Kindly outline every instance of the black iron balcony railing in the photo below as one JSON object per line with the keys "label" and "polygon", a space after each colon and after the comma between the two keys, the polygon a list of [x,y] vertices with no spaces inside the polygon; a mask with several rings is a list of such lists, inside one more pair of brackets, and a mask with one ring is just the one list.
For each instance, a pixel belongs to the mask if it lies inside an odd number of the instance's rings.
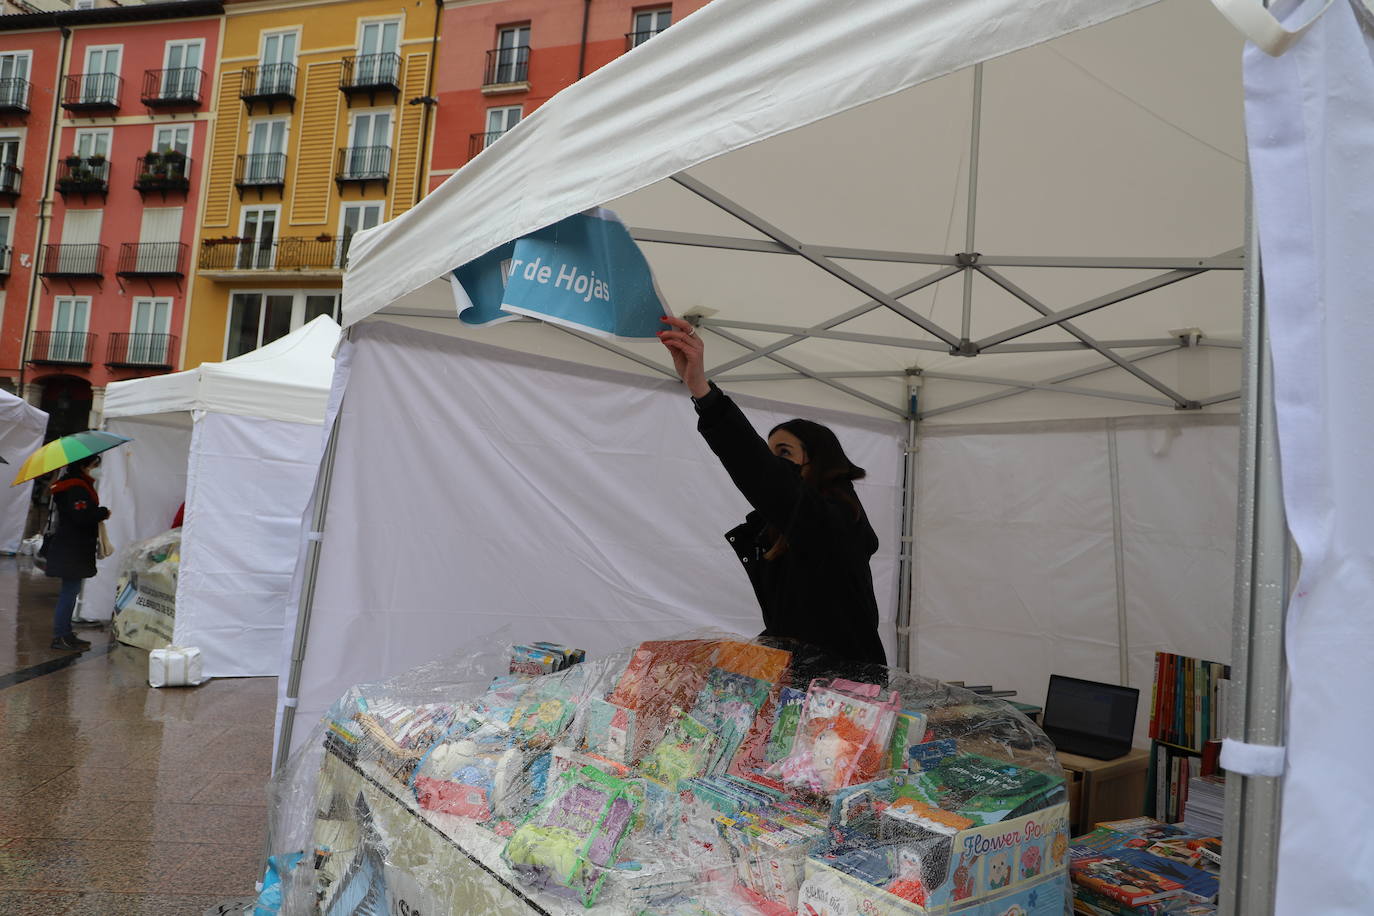
{"label": "black iron balcony railing", "polygon": [[17,77],[0,78],[0,112],[5,114],[26,113],[30,111],[29,103],[31,90],[31,85],[28,80]]}
{"label": "black iron balcony railing", "polygon": [[82,193],[97,192],[102,193],[108,190],[110,166],[109,161],[102,156],[83,157],[69,156],[60,163],[58,168],[57,189],[62,193],[78,192]]}
{"label": "black iron balcony railing", "polygon": [[103,262],[107,245],[92,244],[45,244],[39,275],[46,277],[103,277]]}
{"label": "black iron balcony railing", "polygon": [[150,69],[145,71],[141,96],[142,103],[149,108],[193,106],[201,102],[205,76],[204,70],[193,67]]}
{"label": "black iron balcony railing", "polygon": [[469,160],[486,148],[490,146],[510,131],[493,131],[475,133],[470,135],[469,149]]}
{"label": "black iron balcony railing", "polygon": [[136,368],[169,370],[173,368],[172,355],[178,351],[178,338],[174,335],[159,333],[138,333],[118,332],[110,335],[105,364],[112,368]]}
{"label": "black iron balcony railing", "polygon": [[233,237],[203,240],[199,260],[199,268],[203,270],[309,270],[340,269],[343,265],[345,246],[342,240],[327,235],[315,238],[290,237],[259,239]]}
{"label": "black iron balcony railing", "polygon": [[141,191],[189,191],[189,179],[191,168],[191,160],[180,152],[170,151],[162,153],[151,152],[137,159],[136,164],[134,187]]}
{"label": "black iron balcony railing", "polygon": [[237,188],[254,187],[260,188],[271,187],[282,187],[285,183],[286,157],[285,153],[259,153],[238,155],[235,177],[235,184]]}
{"label": "black iron balcony railing", "polygon": [[0,247],[0,276],[8,276],[11,270],[12,246],[5,245]]}
{"label": "black iron balcony railing", "polygon": [[70,111],[115,109],[119,108],[123,82],[121,77],[113,73],[70,74],[66,79],[62,103],[62,107]]}
{"label": "black iron balcony railing", "polygon": [[138,242],[134,243],[122,243],[117,268],[117,275],[129,277],[182,277],[185,271],[187,244],[179,242]]}
{"label": "black iron balcony railing", "polygon": [[283,100],[294,100],[296,88],[297,68],[295,64],[287,63],[277,63],[245,68],[243,72],[240,93],[241,99],[245,102]]}
{"label": "black iron balcony railing", "polygon": [[528,78],[528,68],[530,52],[529,46],[521,46],[494,49],[487,52],[486,67],[483,86],[486,87],[526,82]]}
{"label": "black iron balcony railing", "polygon": [[30,333],[29,354],[29,362],[37,364],[68,364],[89,366],[96,335],[86,332],[56,331],[34,331]]}
{"label": "black iron balcony railing", "polygon": [[340,89],[346,93],[361,92],[372,92],[380,90],[399,91],[400,85],[400,56],[395,53],[377,53],[344,58],[340,78]]}
{"label": "black iron balcony railing", "polygon": [[666,25],[664,28],[626,33],[626,52],[644,43],[654,36],[667,29]]}
{"label": "black iron balcony railing", "polygon": [[385,181],[389,178],[391,158],[391,148],[386,146],[350,147],[338,150],[336,173],[336,182],[362,182],[378,180]]}
{"label": "black iron balcony railing", "polygon": [[16,164],[0,162],[0,195],[11,196],[16,196],[21,192],[22,168]]}

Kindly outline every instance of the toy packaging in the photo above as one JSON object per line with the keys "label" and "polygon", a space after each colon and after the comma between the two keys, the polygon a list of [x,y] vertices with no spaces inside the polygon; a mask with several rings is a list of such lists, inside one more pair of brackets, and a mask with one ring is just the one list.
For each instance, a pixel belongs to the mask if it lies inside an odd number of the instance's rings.
{"label": "toy packaging", "polygon": [[[369,889],[404,887],[431,912],[577,912],[689,916],[1067,916],[1072,905],[1066,788],[1049,740],[1003,701],[898,671],[797,655],[733,635],[710,633],[653,641],[546,673],[512,672],[508,645],[456,662],[429,666],[382,685],[355,688],[330,711],[306,753],[277,777],[271,854],[305,853],[283,879],[283,914],[333,912]],[[1075,868],[1105,881],[1106,866],[1087,861]],[[1176,838],[1111,833],[1133,844]],[[530,642],[528,658],[563,648]]]}

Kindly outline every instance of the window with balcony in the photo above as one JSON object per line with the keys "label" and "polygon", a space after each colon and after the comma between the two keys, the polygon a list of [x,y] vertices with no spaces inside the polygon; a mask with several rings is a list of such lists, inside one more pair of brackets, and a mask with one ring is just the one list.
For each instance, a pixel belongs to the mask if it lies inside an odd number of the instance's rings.
{"label": "window with balcony", "polygon": [[521,25],[502,28],[498,32],[496,48],[488,52],[487,66],[484,81],[484,87],[496,87],[527,83],[528,77],[530,26]]}
{"label": "window with balcony", "polygon": [[491,145],[512,129],[522,119],[522,106],[505,106],[488,109],[486,117],[486,131],[471,136],[469,154],[470,158],[475,156],[484,149]]}
{"label": "window with balcony", "polygon": [[350,204],[344,204],[341,209],[338,262],[341,268],[346,266],[348,253],[354,235],[359,231],[373,228],[382,222],[383,206],[382,202],[361,202]]}
{"label": "window with balcony", "polygon": [[225,359],[234,358],[287,335],[320,315],[330,315],[338,319],[339,295],[337,291],[315,290],[235,291],[231,296],[231,306],[225,352]]}
{"label": "window with balcony", "polygon": [[58,297],[54,304],[52,330],[45,340],[36,340],[31,357],[35,361],[74,364],[90,364],[90,345],[88,327],[91,297]]}
{"label": "window with balcony", "polygon": [[349,136],[350,146],[340,151],[339,168],[335,177],[340,184],[347,182],[387,181],[390,173],[392,133],[392,113],[389,109],[365,112],[358,112],[353,115]]}
{"label": "window with balcony", "polygon": [[288,121],[283,118],[254,121],[250,129],[248,154],[240,156],[240,165],[237,183],[240,188],[254,186],[263,187],[284,185],[286,162],[286,148]]}
{"label": "window with balcony", "polygon": [[57,187],[62,194],[77,193],[103,193],[107,191],[110,171],[109,160],[112,132],[109,128],[76,130],[72,152],[59,163]]}
{"label": "window with balcony", "polygon": [[145,368],[170,369],[175,339],[170,334],[172,303],[170,298],[148,298],[134,298],[130,333],[124,334],[112,334],[107,358],[107,365],[129,368]]}
{"label": "window with balcony", "polygon": [[189,191],[190,160],[188,155],[191,143],[192,129],[191,125],[159,125],[154,132],[154,141],[150,150],[137,160],[135,186],[140,192],[161,191],[165,199],[166,191]]}
{"label": "window with balcony", "polygon": [[0,135],[0,196],[15,197],[20,193],[21,188],[22,168],[20,164],[21,138],[16,135]]}
{"label": "window with balcony", "polygon": [[671,24],[671,6],[651,9],[639,10],[634,13],[632,31],[627,34],[627,50],[632,49],[643,43],[664,30]]}
{"label": "window with balcony", "polygon": [[31,85],[29,79],[31,56],[31,51],[0,53],[0,113],[25,113],[29,112]]}
{"label": "window with balcony", "polygon": [[341,89],[347,93],[384,91],[399,92],[400,84],[400,65],[399,46],[401,22],[396,20],[362,22],[359,32],[358,53],[351,57],[345,58],[341,78]]}
{"label": "window with balcony", "polygon": [[86,50],[84,72],[69,77],[64,106],[70,109],[118,108],[121,85],[120,68],[122,46],[93,46]]}
{"label": "window with balcony", "polygon": [[149,107],[172,107],[198,104],[201,99],[205,75],[202,67],[204,43],[202,39],[169,41],[165,44],[163,69],[146,71],[142,101]]}

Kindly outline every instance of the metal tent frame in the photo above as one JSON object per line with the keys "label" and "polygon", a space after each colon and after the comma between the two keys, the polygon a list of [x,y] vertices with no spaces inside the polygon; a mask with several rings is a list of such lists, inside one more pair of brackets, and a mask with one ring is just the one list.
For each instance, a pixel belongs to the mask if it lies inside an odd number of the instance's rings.
{"label": "metal tent frame", "polygon": [[[907,422],[899,576],[898,657],[909,665],[917,444],[921,421],[1038,390],[1181,410],[1197,410],[1238,399],[1241,403],[1241,449],[1234,628],[1232,738],[1253,743],[1281,744],[1283,687],[1282,634],[1289,587],[1289,555],[1274,428],[1271,368],[1264,328],[1263,299],[1256,272],[1258,246],[1246,196],[1246,245],[1228,251],[1193,258],[1017,256],[978,253],[975,244],[982,95],[982,64],[975,64],[964,251],[949,254],[861,249],[805,243],[690,174],[679,173],[670,180],[765,236],[766,240],[634,227],[630,234],[641,243],[768,253],[799,257],[866,296],[868,300],[807,328],[687,313],[694,325],[747,351],[708,368],[708,376],[721,383],[785,380],[813,380]],[[1166,338],[1098,340],[1073,323],[1080,317],[1209,272],[1244,271],[1242,340],[1211,339],[1195,327]],[[1091,351],[1102,361],[1038,381],[969,373],[924,371],[916,363],[904,371],[823,372],[781,353],[809,339],[827,339],[972,358],[1003,353]],[[1234,839],[1227,846],[1242,853],[1227,860],[1218,912],[1230,916],[1272,914],[1280,803],[1279,780],[1233,774],[1228,777],[1226,818]],[[313,497],[289,679],[275,766],[283,767],[288,757],[328,507],[338,432],[338,418],[331,430]],[[1152,270],[1158,274],[1084,301],[1058,308],[1038,300],[998,269],[1011,267]],[[1178,391],[1140,364],[1195,346],[1242,350],[1243,384],[1236,390],[1194,398]],[[975,275],[980,275],[1039,315],[976,340],[971,339]],[[962,321],[957,333],[932,321],[901,302],[906,296],[956,277],[962,281]],[[841,264],[840,260],[906,263],[935,269],[892,290],[881,290]],[[976,383],[999,390],[927,411],[921,408],[917,395],[923,380]],[[845,332],[842,325],[882,308],[916,326],[912,337]],[[549,325],[663,376],[677,378],[672,369],[610,340],[563,326]],[[903,401],[889,402],[845,383],[847,378],[906,377]],[[1152,393],[1125,392],[1068,384],[1110,370],[1124,370]],[[1063,342],[1015,343],[1019,338],[1054,326],[1074,338]],[[458,318],[399,308],[385,308],[376,317]],[[765,332],[784,336],[766,345],[754,344],[735,331]],[[740,368],[764,358],[781,368],[777,372],[739,372]]]}

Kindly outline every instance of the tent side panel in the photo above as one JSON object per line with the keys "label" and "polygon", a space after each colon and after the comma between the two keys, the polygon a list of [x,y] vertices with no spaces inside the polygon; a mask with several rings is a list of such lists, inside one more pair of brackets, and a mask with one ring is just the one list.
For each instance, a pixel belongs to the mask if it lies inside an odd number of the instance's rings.
{"label": "tent side panel", "polygon": [[208,677],[277,675],[286,599],[294,567],[301,520],[318,462],[320,430],[316,425],[210,413],[197,422],[191,448],[182,559],[177,593],[176,644],[200,647]]}
{"label": "tent side panel", "polygon": [[102,504],[111,509],[111,516],[105,527],[116,553],[97,563],[97,576],[84,587],[80,617],[94,620],[108,620],[112,617],[119,563],[122,552],[134,543],[168,530],[186,494],[187,458],[191,441],[191,429],[159,422],[142,422],[135,418],[118,418],[107,422],[106,427],[110,432],[130,437],[133,441],[105,453],[101,464],[101,479],[98,485]]}
{"label": "tent side panel", "polygon": [[[0,456],[4,456],[13,468],[42,445],[47,421],[47,414],[18,399],[0,392]],[[16,487],[6,487],[0,494],[0,553],[9,554],[17,552],[24,535],[32,494],[32,484]]]}

